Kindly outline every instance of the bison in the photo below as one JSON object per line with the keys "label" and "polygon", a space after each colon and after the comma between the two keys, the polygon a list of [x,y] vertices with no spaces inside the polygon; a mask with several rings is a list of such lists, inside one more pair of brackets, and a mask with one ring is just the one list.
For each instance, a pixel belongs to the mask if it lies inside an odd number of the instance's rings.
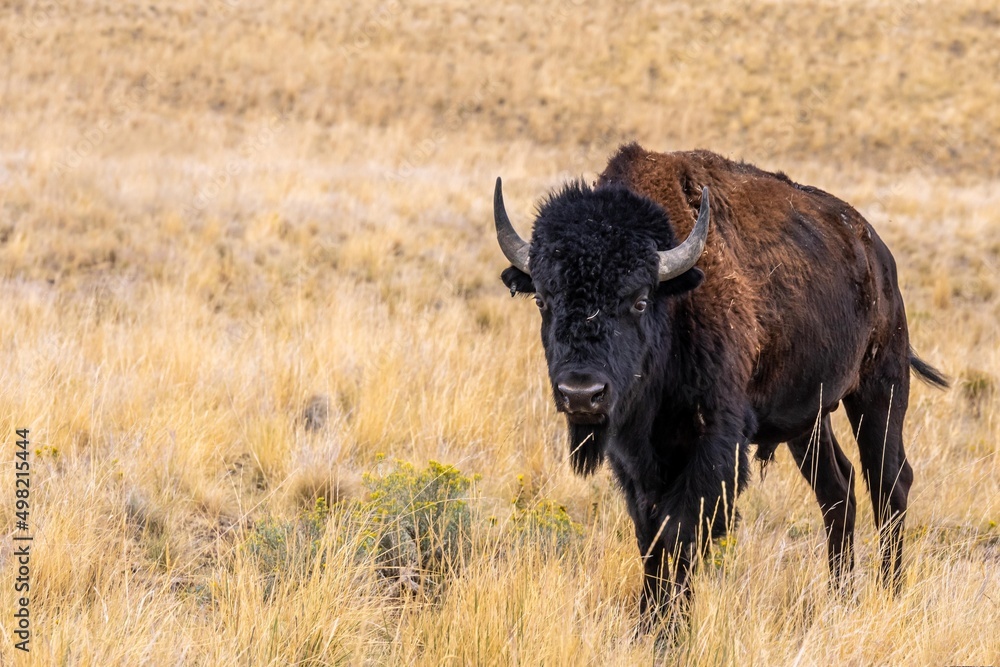
{"label": "bison", "polygon": [[918,358],[911,348],[894,259],[871,225],[850,205],[822,190],[707,151],[653,153],[633,144],[619,148],[593,186],[574,181],[548,196],[540,206],[529,244],[519,237],[506,214],[499,177],[493,201],[498,244],[511,264],[500,276],[512,294],[533,295],[541,315],[541,337],[556,407],[568,421],[571,465],[578,474],[591,474],[606,458],[625,498],[645,567],[640,609],[644,613],[664,611],[667,602],[689,596],[688,576],[695,557],[736,523],[734,501],[749,479],[748,446],[753,443],[761,465],[771,460],[778,444],[785,443],[814,492],[823,515],[832,583],[838,588],[852,568],[855,519],[854,472],[831,428],[830,414],[842,401],[855,434],[880,536],[880,581],[894,590],[900,587],[903,525],[913,474],[905,454],[902,434],[908,399],[910,370],[942,389],[949,383],[941,373]]}

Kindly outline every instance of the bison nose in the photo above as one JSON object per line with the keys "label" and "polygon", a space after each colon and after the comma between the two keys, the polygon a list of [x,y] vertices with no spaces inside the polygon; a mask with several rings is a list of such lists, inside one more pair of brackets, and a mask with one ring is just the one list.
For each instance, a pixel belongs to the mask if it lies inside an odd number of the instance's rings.
{"label": "bison nose", "polygon": [[582,381],[567,381],[559,382],[557,387],[566,410],[572,413],[594,413],[603,411],[603,403],[607,394],[607,384],[602,382],[586,380]]}

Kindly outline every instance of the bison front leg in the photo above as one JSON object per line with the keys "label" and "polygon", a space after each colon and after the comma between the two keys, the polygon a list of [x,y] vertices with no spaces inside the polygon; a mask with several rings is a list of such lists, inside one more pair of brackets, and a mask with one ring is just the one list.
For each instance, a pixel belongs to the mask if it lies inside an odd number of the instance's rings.
{"label": "bison front leg", "polygon": [[[645,523],[646,532],[638,541],[644,569],[643,586],[640,601],[641,614],[660,614],[672,612],[675,605],[682,605],[689,599],[691,592],[689,578],[698,554],[705,552],[712,538],[720,532],[709,529],[710,518],[700,510],[703,503],[699,501],[699,511],[693,511],[689,503],[677,502],[675,498],[667,496],[651,507],[651,515]],[[722,497],[720,493],[712,497],[698,499],[714,507]]]}
{"label": "bison front leg", "polygon": [[648,505],[648,512],[644,521],[636,523],[638,540],[644,568],[644,579],[640,608],[644,614],[665,612],[672,604],[685,602],[691,593],[689,578],[698,556],[705,554],[712,539],[725,536],[735,521],[735,498],[746,483],[746,439],[741,433],[730,437],[710,439],[698,444],[691,459],[667,490],[653,503]]}
{"label": "bison front leg", "polygon": [[654,501],[658,497],[645,492],[638,483],[644,480],[635,480],[629,476],[621,462],[612,457],[611,462],[625,500],[628,511],[633,521],[636,539],[640,554],[643,559],[644,578],[640,601],[640,614],[648,620],[653,613],[666,608],[668,602],[674,597],[678,597],[682,589],[672,591],[676,570],[670,567],[672,562],[663,549],[665,538],[656,521],[657,507]]}
{"label": "bison front leg", "polygon": [[662,539],[639,541],[640,550],[642,554],[644,571],[642,592],[640,599],[640,613],[645,617],[663,614],[669,611],[672,604],[686,602],[691,590],[687,583],[693,560],[692,555],[696,548],[694,540],[689,540],[677,537],[672,548],[666,546],[667,540]]}

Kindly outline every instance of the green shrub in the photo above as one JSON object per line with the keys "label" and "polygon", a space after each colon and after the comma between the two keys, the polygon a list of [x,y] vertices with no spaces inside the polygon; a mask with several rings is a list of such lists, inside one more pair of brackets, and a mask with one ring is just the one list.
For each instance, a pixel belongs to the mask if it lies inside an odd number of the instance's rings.
{"label": "green shrub", "polygon": [[312,508],[303,511],[292,521],[283,521],[272,518],[267,518],[256,523],[244,546],[245,552],[258,563],[258,567],[265,575],[264,595],[269,598],[274,591],[274,586],[279,575],[290,575],[304,580],[316,565],[323,566],[326,560],[319,552],[330,511],[324,498],[319,497]]}
{"label": "green shrub", "polygon": [[523,475],[519,475],[517,479],[518,487],[512,502],[512,524],[520,542],[529,541],[539,543],[544,547],[561,550],[567,547],[573,539],[583,534],[582,527],[571,519],[565,507],[547,498],[539,497],[538,491],[527,486]]}
{"label": "green shrub", "polygon": [[415,589],[438,580],[438,576],[455,567],[465,555],[470,544],[469,529],[471,522],[469,499],[471,488],[480,477],[464,475],[453,466],[431,461],[425,469],[418,469],[410,463],[395,460],[386,472],[365,473],[363,479],[368,492],[368,500],[353,509],[368,518],[367,549],[375,556],[382,574],[399,582],[400,586]]}
{"label": "green shrub", "polygon": [[318,499],[314,507],[302,512],[292,520],[264,519],[256,523],[244,546],[244,552],[254,559],[266,579],[265,596],[271,596],[278,576],[306,579],[316,566],[324,567],[326,556],[321,547],[331,513],[335,514],[336,534],[328,536],[331,549],[354,549],[354,556],[359,562],[374,558],[379,573],[402,588],[416,590],[439,580],[441,575],[458,564],[470,544],[468,532],[470,522],[469,493],[477,478],[464,475],[455,467],[431,461],[426,468],[419,469],[409,463],[398,460],[362,477],[368,491],[366,499],[338,505],[331,510],[322,497]]}
{"label": "green shrub", "polygon": [[[278,576],[303,581],[318,567],[325,567],[330,548],[360,563],[372,563],[393,594],[408,591],[436,595],[447,576],[454,576],[471,553],[474,501],[482,511],[482,500],[472,492],[480,476],[463,474],[458,468],[431,460],[424,469],[398,459],[387,462],[379,455],[376,468],[362,477],[367,491],[365,498],[328,507],[323,498],[291,520],[264,519],[256,523],[244,546],[244,552],[254,559],[265,577],[264,596],[272,596]],[[518,489],[509,506],[509,520],[501,523],[498,532],[493,532],[494,544],[513,547],[529,544],[562,551],[583,533],[581,526],[571,519],[565,507],[525,487],[523,475],[518,477]]]}

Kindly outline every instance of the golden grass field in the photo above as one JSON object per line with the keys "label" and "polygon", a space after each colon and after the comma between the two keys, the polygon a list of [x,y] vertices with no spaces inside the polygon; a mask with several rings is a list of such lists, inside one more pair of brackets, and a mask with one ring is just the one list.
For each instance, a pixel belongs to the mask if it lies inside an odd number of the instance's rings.
{"label": "golden grass field", "polygon": [[[270,3],[259,0],[181,0],[168,4],[52,1],[3,3],[0,115],[0,665],[513,665],[1000,665],[1000,87],[999,11],[992,0],[720,1],[703,10],[678,2],[546,0],[525,6],[490,2],[472,10],[454,0]],[[618,143],[632,139],[657,150],[708,148],[836,193],[868,217],[896,255],[915,349],[955,380],[947,393],[914,382],[905,437],[915,475],[905,545],[906,590],[895,600],[874,585],[874,532],[866,489],[859,483],[858,564],[853,597],[830,596],[820,510],[785,449],[740,500],[743,523],[698,571],[690,625],[671,643],[635,633],[641,568],[630,521],[607,472],[582,480],[569,472],[563,422],[552,406],[532,302],[510,299],[498,276],[505,265],[492,233],[491,186],[501,174],[513,223],[528,233],[534,204],[551,188],[574,176],[594,177]],[[15,432],[31,428],[31,651],[15,650]],[[409,515],[371,509],[427,481],[450,483],[458,530],[429,534],[435,550],[455,540],[460,550],[425,567],[419,539],[400,535]],[[848,421],[836,415],[837,435],[858,466]],[[386,569],[384,544],[399,553],[400,570]]]}

